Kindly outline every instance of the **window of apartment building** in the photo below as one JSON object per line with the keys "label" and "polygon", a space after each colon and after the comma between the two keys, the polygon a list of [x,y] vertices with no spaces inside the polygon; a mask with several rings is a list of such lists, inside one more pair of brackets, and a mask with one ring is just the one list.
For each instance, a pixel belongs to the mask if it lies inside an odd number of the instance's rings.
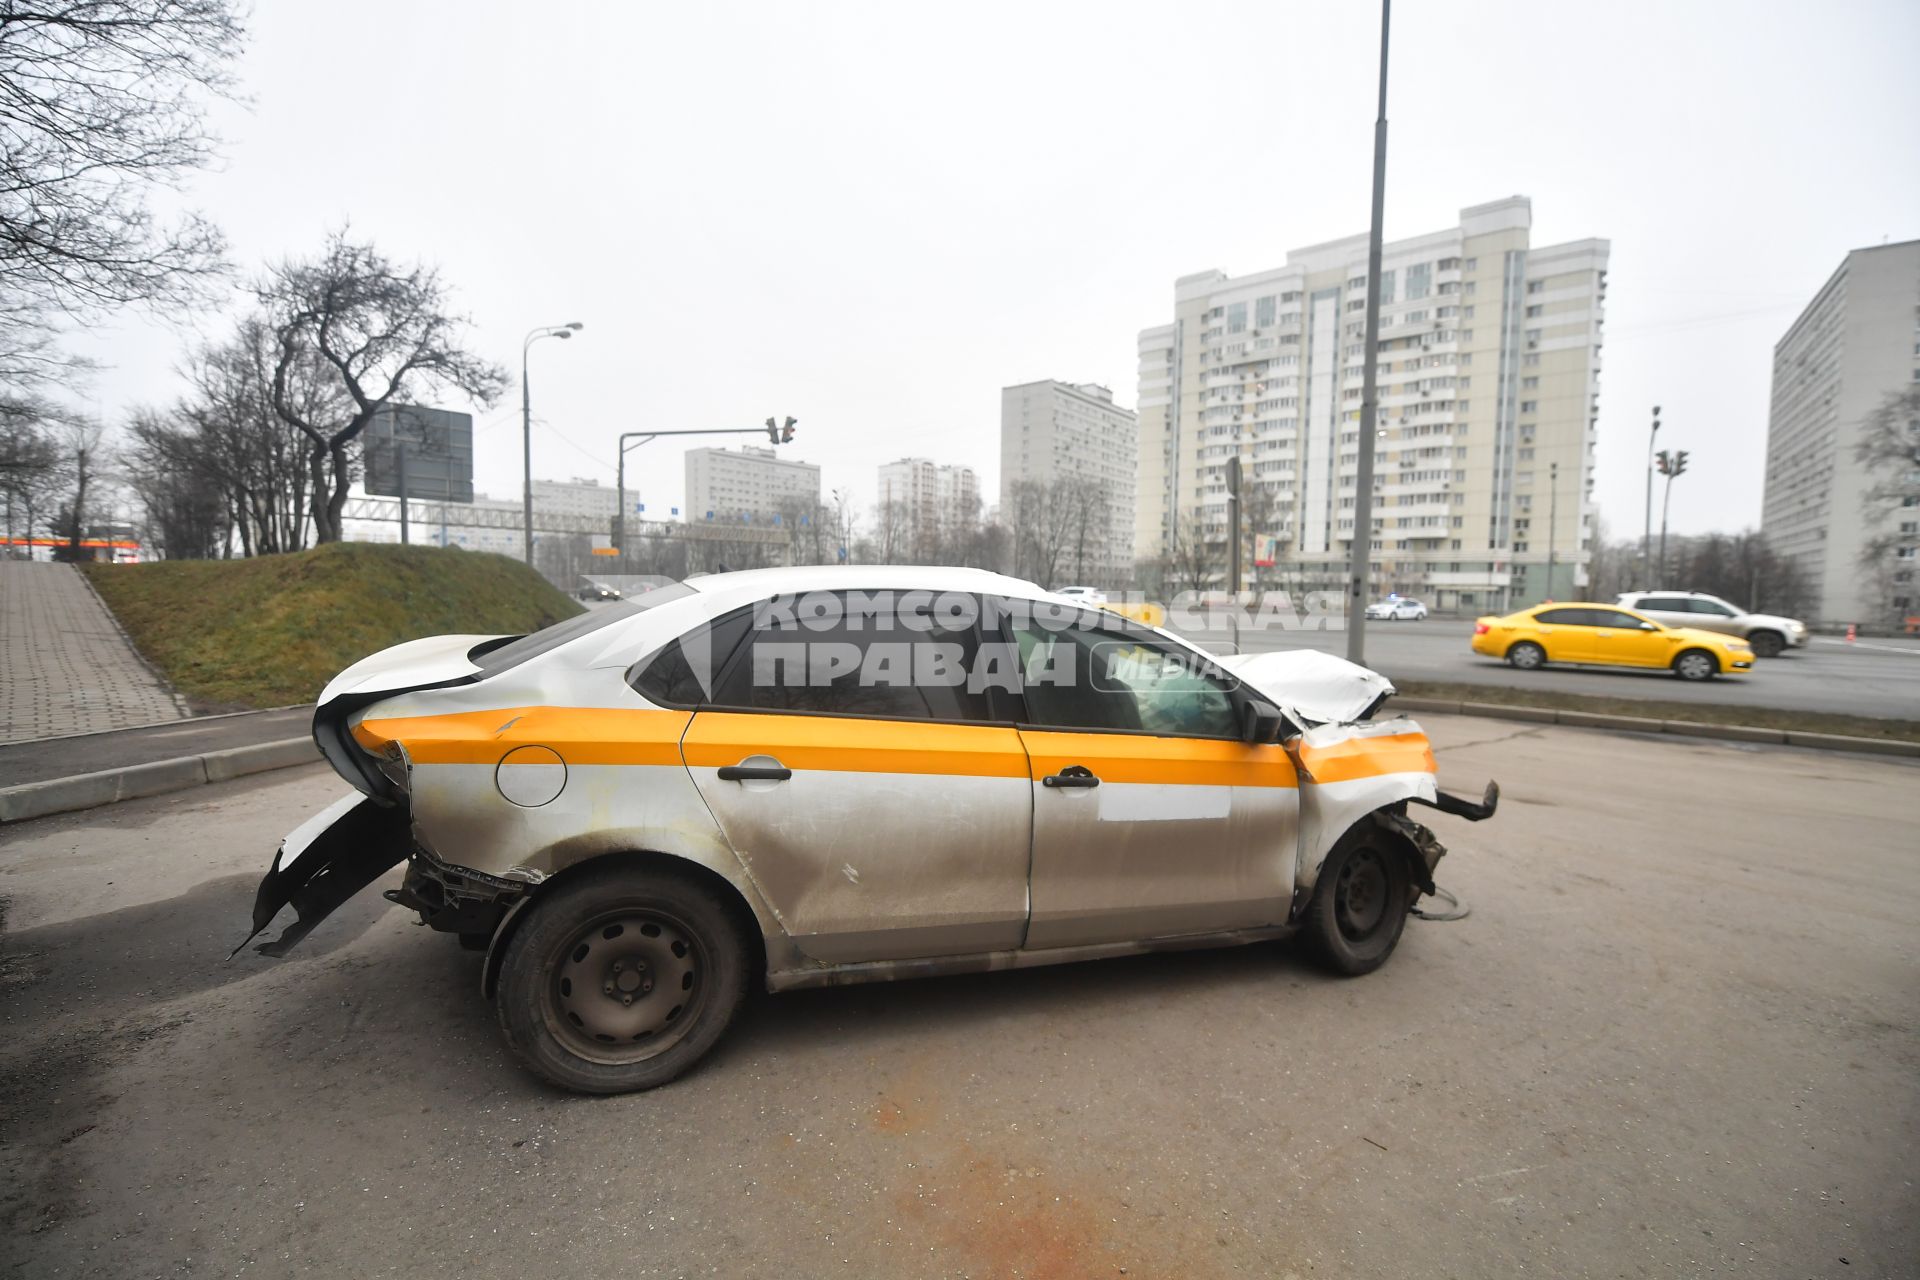
{"label": "window of apartment building", "polygon": [[1277,300],[1274,296],[1267,296],[1256,299],[1255,312],[1255,326],[1263,328],[1272,326],[1276,323]]}
{"label": "window of apartment building", "polygon": [[1227,309],[1227,332],[1231,334],[1244,332],[1246,328],[1247,308],[1244,302],[1231,304]]}
{"label": "window of apartment building", "polygon": [[1536,304],[1528,306],[1525,313],[1527,318],[1536,318],[1543,315],[1543,305]]}
{"label": "window of apartment building", "polygon": [[1527,293],[1532,294],[1536,294],[1544,292],[1545,288],[1545,281],[1541,280],[1528,281],[1527,288]]}
{"label": "window of apartment building", "polygon": [[1427,297],[1431,291],[1431,264],[1422,263],[1406,267],[1406,290],[1405,297],[1409,301]]}
{"label": "window of apartment building", "polygon": [[1519,411],[1524,414],[1537,412],[1538,408],[1538,402],[1534,400],[1524,400],[1520,402]]}
{"label": "window of apartment building", "polygon": [[1461,264],[1462,271],[1470,272],[1477,269],[1477,257],[1466,257]]}
{"label": "window of apartment building", "polygon": [[1523,356],[1523,365],[1529,367],[1537,367],[1541,361],[1540,353],[1528,353]]}
{"label": "window of apartment building", "polygon": [[1540,329],[1527,329],[1525,332],[1525,339],[1530,347],[1536,346],[1540,340],[1542,332]]}
{"label": "window of apartment building", "polygon": [[1459,316],[1460,308],[1456,306],[1439,306],[1434,313],[1436,318],[1441,319],[1455,318]]}
{"label": "window of apartment building", "polygon": [[1540,383],[1540,376],[1527,376],[1522,379],[1522,389],[1537,389]]}

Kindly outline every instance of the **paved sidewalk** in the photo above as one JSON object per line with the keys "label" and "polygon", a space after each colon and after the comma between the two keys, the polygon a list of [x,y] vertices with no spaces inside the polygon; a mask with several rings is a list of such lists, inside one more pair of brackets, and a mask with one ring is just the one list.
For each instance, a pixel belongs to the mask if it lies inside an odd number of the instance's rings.
{"label": "paved sidewalk", "polygon": [[139,658],[112,617],[72,565],[0,560],[0,742],[127,728],[183,718],[185,708]]}

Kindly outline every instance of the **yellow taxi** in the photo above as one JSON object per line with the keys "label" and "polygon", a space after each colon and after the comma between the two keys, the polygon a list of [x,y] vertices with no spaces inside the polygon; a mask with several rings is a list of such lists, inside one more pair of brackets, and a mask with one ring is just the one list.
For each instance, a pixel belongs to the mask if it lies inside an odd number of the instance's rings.
{"label": "yellow taxi", "polygon": [[1550,663],[1639,667],[1670,670],[1684,680],[1698,681],[1751,671],[1754,655],[1749,643],[1735,637],[1693,628],[1669,627],[1631,610],[1603,604],[1550,602],[1501,617],[1487,616],[1477,619],[1470,647],[1477,653],[1505,660],[1520,670],[1536,670]]}

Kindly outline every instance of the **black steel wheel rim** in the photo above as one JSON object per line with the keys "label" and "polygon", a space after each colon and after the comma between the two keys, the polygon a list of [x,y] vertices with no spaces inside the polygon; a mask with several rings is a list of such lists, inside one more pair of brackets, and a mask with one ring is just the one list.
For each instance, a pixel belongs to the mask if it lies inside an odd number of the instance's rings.
{"label": "black steel wheel rim", "polygon": [[696,928],[669,911],[655,907],[614,907],[597,914],[567,935],[566,940],[549,958],[543,1013],[550,1030],[577,1056],[606,1065],[626,1065],[657,1057],[685,1037],[704,1003],[706,979],[711,970],[709,949]]}
{"label": "black steel wheel rim", "polygon": [[1341,867],[1335,887],[1334,902],[1336,923],[1343,938],[1351,942],[1365,941],[1380,929],[1388,911],[1391,884],[1385,861],[1378,852],[1370,848],[1360,848],[1353,851]]}

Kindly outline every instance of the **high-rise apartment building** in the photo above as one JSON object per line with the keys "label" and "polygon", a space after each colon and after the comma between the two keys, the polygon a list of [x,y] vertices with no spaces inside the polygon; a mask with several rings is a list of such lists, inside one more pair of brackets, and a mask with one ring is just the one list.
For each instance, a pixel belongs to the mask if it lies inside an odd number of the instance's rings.
{"label": "high-rise apartment building", "polygon": [[820,495],[820,465],[782,458],[773,449],[747,446],[736,451],[712,447],[687,450],[685,457],[685,513],[688,520],[770,518],[795,499],[818,503]]}
{"label": "high-rise apartment building", "polygon": [[[1374,508],[1374,588],[1418,595],[1440,607],[1501,608],[1576,595],[1586,580],[1608,242],[1591,239],[1538,249],[1530,244],[1531,202],[1516,197],[1463,210],[1458,226],[1385,245],[1383,255]],[[1177,556],[1183,546],[1212,547],[1218,583],[1226,570],[1228,460],[1241,459],[1244,533],[1278,538],[1279,564],[1259,578],[1297,588],[1337,587],[1344,579],[1353,531],[1364,348],[1367,242],[1365,234],[1290,252],[1281,268],[1235,278],[1214,270],[1176,280],[1174,321],[1139,336],[1140,469],[1136,551],[1144,559]]]}
{"label": "high-rise apartment building", "polygon": [[[1800,566],[1812,599],[1809,612],[1824,622],[1864,622],[1916,612],[1916,546],[1920,546],[1920,509],[1887,510],[1869,496],[1877,481],[1855,455],[1863,421],[1893,392],[1920,384],[1920,240],[1851,252],[1775,347],[1761,528],[1773,550]],[[1914,533],[1895,547],[1885,565],[1862,565],[1865,544],[1882,531]]]}
{"label": "high-rise apartment building", "polygon": [[878,498],[882,521],[891,528],[896,522],[910,552],[929,556],[951,545],[952,540],[977,526],[981,512],[977,474],[970,467],[938,464],[926,458],[904,458],[878,468]]}
{"label": "high-rise apartment building", "polygon": [[1111,390],[1097,384],[1071,384],[1050,380],[1002,388],[999,502],[1002,521],[1012,520],[1019,507],[1015,489],[1024,483],[1048,489],[1061,480],[1087,481],[1086,492],[1098,510],[1096,536],[1075,539],[1071,572],[1095,585],[1124,586],[1132,584],[1134,565],[1134,517],[1138,443],[1136,414],[1115,404]]}

